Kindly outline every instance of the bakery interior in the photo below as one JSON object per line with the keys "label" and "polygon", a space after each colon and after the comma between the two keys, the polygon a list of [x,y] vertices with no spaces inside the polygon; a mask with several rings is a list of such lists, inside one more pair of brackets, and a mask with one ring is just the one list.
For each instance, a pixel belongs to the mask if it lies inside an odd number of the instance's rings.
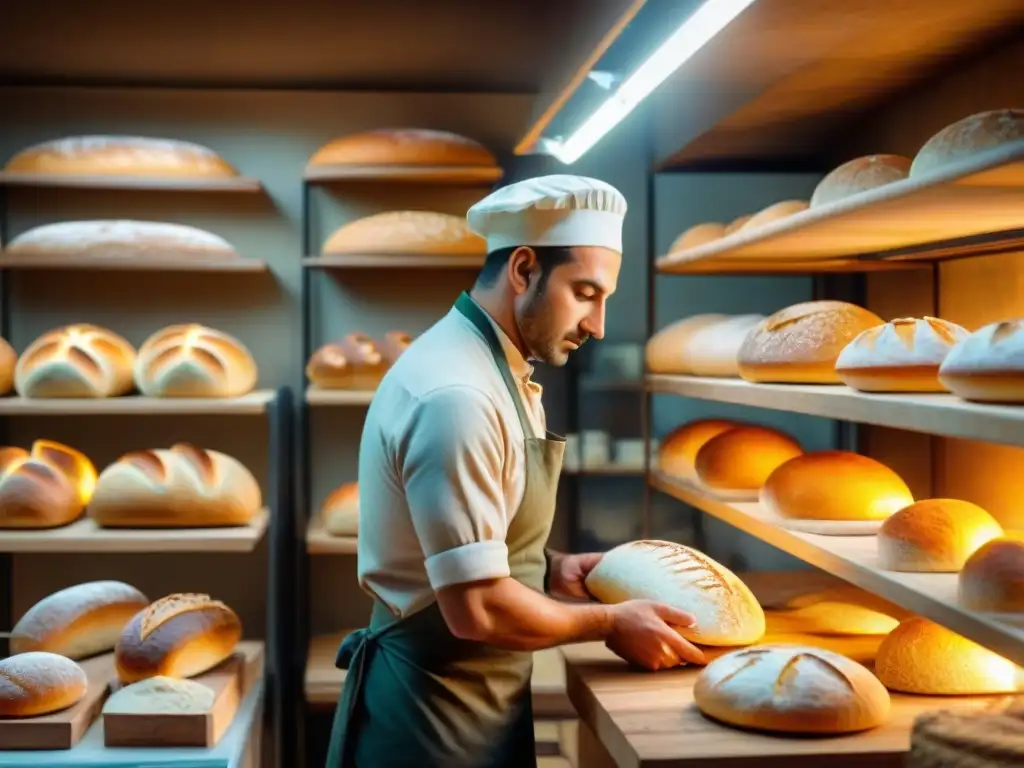
{"label": "bakery interior", "polygon": [[[0,422],[0,766],[322,766],[343,676],[333,657],[346,632],[366,624],[371,602],[356,584],[357,460],[362,417],[386,368],[472,284],[486,251],[464,224],[466,209],[498,186],[547,173],[581,174],[612,183],[628,199],[622,271],[602,340],[588,343],[564,369],[537,367],[550,429],[569,438],[551,546],[563,552],[608,552],[588,587],[603,602],[643,596],[701,609],[706,665],[642,673],[596,642],[536,653],[532,692],[540,768],[727,766],[1006,766],[1024,764],[1024,584],[1024,4],[1019,0],[588,0],[311,2],[63,3],[41,0],[7,6],[0,27]],[[697,576],[665,570],[672,564],[696,564]]]}

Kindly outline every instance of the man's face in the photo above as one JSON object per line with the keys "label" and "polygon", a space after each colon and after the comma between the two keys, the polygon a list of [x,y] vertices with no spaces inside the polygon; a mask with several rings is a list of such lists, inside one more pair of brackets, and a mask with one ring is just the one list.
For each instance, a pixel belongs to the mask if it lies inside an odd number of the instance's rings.
{"label": "man's face", "polygon": [[591,336],[600,339],[604,334],[606,300],[616,290],[622,256],[613,250],[601,247],[573,247],[573,259],[552,269],[543,287],[538,279],[533,279],[526,291],[516,299],[516,318],[520,333],[531,357],[548,365],[563,366],[568,360],[569,354],[577,349]]}

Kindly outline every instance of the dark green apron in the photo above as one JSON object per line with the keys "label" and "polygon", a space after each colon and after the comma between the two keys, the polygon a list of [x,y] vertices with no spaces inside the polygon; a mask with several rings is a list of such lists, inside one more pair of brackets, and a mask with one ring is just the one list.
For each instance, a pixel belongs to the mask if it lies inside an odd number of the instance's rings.
{"label": "dark green apron", "polygon": [[[530,684],[533,653],[508,651],[457,638],[448,629],[436,602],[405,618],[394,616],[386,606],[375,600],[369,627],[348,635],[338,652],[337,666],[348,671],[335,715],[327,763],[329,768],[536,768]],[[454,305],[484,336],[518,413],[525,440],[525,494],[506,535],[511,577],[542,593],[546,564],[544,549],[552,526],[565,439],[548,433],[546,440],[535,437],[499,339],[484,312],[464,292]]]}

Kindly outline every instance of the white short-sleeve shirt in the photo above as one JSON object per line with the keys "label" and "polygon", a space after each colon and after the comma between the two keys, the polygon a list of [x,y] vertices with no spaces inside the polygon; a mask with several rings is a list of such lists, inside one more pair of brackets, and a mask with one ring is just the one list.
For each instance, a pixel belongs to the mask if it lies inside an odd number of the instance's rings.
{"label": "white short-sleeve shirt", "polygon": [[[434,590],[457,584],[509,575],[506,531],[524,495],[524,435],[513,403],[482,333],[454,308],[409,347],[384,377],[368,410],[360,445],[358,477],[359,491],[358,575],[360,586],[400,615],[409,615],[434,601]],[[545,423],[540,386],[530,380],[533,369],[492,319],[536,437],[544,437]]]}

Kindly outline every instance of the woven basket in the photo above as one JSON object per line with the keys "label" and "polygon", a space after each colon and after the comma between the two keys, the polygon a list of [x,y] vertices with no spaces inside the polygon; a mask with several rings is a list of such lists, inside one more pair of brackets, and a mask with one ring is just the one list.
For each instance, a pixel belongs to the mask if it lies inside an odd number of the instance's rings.
{"label": "woven basket", "polygon": [[1016,697],[1001,700],[992,706],[978,711],[962,712],[939,711],[922,714],[915,719],[912,731],[910,752],[905,763],[906,768],[1004,768],[1024,766],[1024,697]]}

